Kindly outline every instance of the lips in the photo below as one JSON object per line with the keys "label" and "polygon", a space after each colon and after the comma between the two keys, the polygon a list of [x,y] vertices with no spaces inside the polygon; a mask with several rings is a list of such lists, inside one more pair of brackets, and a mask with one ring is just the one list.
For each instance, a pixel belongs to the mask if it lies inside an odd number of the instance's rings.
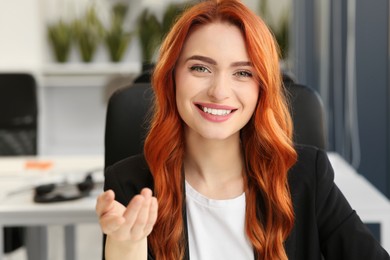
{"label": "lips", "polygon": [[217,109],[204,107],[200,107],[203,111],[203,112],[214,115],[218,115],[221,116],[230,114],[233,111],[231,110],[221,109]]}
{"label": "lips", "polygon": [[227,106],[223,106],[212,104],[203,104],[197,103],[196,106],[201,112],[201,115],[208,120],[216,122],[219,122],[227,120],[237,109]]}

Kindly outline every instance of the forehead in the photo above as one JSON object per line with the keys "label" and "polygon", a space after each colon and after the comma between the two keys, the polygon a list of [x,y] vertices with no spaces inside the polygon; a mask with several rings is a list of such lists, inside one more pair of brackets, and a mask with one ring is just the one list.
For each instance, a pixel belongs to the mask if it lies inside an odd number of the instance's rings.
{"label": "forehead", "polygon": [[217,58],[230,58],[236,60],[249,60],[249,58],[246,46],[245,40],[241,31],[237,26],[226,22],[214,22],[209,24],[197,26],[190,32],[184,44],[181,56],[196,55],[205,55]]}

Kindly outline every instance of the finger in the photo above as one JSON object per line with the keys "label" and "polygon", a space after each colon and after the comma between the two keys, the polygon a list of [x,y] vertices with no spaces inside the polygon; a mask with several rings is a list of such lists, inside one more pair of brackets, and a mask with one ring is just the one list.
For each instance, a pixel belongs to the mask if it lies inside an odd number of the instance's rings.
{"label": "finger", "polygon": [[109,222],[113,219],[107,220],[106,227],[106,231],[109,232],[115,232],[115,234],[111,233],[111,234],[115,235],[116,238],[120,240],[127,238],[130,236],[130,232],[136,220],[140,210],[142,207],[144,201],[144,197],[141,194],[137,195],[132,199],[127,207],[123,213],[120,217],[124,220],[123,222],[117,221],[119,222]]}
{"label": "finger", "polygon": [[138,215],[134,224],[131,230],[131,234],[134,239],[136,240],[140,239],[145,236],[145,226],[147,225],[149,217],[149,210],[151,205],[152,199],[151,197],[146,197],[148,198],[145,198],[141,208],[140,209]]}
{"label": "finger", "polygon": [[152,197],[152,193],[151,189],[148,188],[144,188],[142,189],[140,194],[146,198],[148,198]]}
{"label": "finger", "polygon": [[115,199],[115,195],[113,191],[112,190],[108,190],[100,195],[98,197],[95,209],[96,209],[96,212],[99,217],[109,210],[112,205],[112,203],[114,200]]}
{"label": "finger", "polygon": [[155,223],[157,219],[158,213],[158,203],[156,198],[154,197],[153,196],[149,210],[149,216],[148,221],[145,226],[144,231],[146,235],[149,235],[153,229]]}
{"label": "finger", "polygon": [[138,213],[141,208],[144,201],[149,199],[152,195],[152,191],[148,188],[145,188],[141,190],[140,194],[135,196],[129,204],[124,214],[124,216],[127,220],[127,222],[131,225],[133,225],[137,217]]}
{"label": "finger", "polygon": [[141,209],[143,205],[145,200],[144,196],[143,196],[139,194],[139,195],[134,196],[132,200],[131,200],[124,213],[123,216],[126,220],[126,225],[131,226],[129,227],[133,226]]}
{"label": "finger", "polygon": [[[150,199],[150,203],[148,205],[144,205],[144,211],[140,214],[144,214],[143,216],[141,215],[140,218],[144,218],[145,220],[146,221],[138,222],[139,227],[139,231],[141,231],[143,226],[143,233],[147,235],[152,231],[154,225],[157,218],[157,207],[158,209],[157,203],[157,199],[153,197],[152,198],[152,193],[151,189],[147,188],[145,188],[141,191],[141,195],[145,196],[145,201]],[[137,228],[133,231],[137,232]]]}
{"label": "finger", "polygon": [[106,215],[108,216],[104,216],[100,219],[99,220],[102,231],[106,234],[110,234],[119,230],[125,221],[125,218],[124,218],[120,216],[110,215]]}
{"label": "finger", "polygon": [[[130,231],[133,227],[142,208],[145,200],[149,200],[152,195],[151,190],[146,188],[142,190],[140,194],[135,196],[130,202],[123,212],[112,212],[113,214],[109,213],[110,210],[115,207],[114,203],[114,195],[115,195],[112,191],[108,191],[101,195],[98,199],[97,207],[97,211],[100,213],[100,217],[99,221],[101,226],[104,233],[111,233],[115,232],[115,237],[126,237]],[[112,202],[112,206],[108,204]],[[109,199],[111,201],[108,203]]]}

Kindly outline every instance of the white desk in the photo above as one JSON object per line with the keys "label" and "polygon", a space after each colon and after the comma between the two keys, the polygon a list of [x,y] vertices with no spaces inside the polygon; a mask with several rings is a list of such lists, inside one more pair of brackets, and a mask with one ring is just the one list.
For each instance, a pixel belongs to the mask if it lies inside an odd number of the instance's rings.
{"label": "white desk", "polygon": [[[3,226],[18,225],[31,227],[52,225],[57,224],[66,226],[66,254],[65,259],[75,259],[74,250],[74,234],[73,225],[81,223],[97,223],[97,218],[95,214],[96,192],[91,197],[75,201],[50,204],[38,204],[33,202],[31,192],[24,192],[5,198],[4,194],[10,191],[41,182],[55,179],[60,180],[65,175],[74,181],[82,179],[89,170],[103,167],[103,157],[97,156],[82,156],[80,157],[45,157],[40,160],[53,160],[53,166],[52,170],[26,172],[24,168],[25,158],[13,159],[0,158],[0,232]],[[386,250],[390,251],[390,201],[353,169],[337,154],[330,153],[329,158],[335,170],[335,181],[352,206],[358,213],[365,223],[380,223],[382,244]],[[36,254],[40,253],[39,260],[47,260],[45,236],[41,234],[39,232],[43,242],[36,247]],[[0,233],[0,250],[3,245],[2,234]],[[99,176],[103,178],[102,172]],[[0,260],[2,259],[2,254],[0,254]]]}
{"label": "white desk", "polygon": [[[82,223],[97,223],[97,218],[95,212],[96,195],[101,192],[101,187],[96,188],[89,197],[78,200],[57,203],[41,204],[33,202],[33,193],[30,187],[39,184],[65,180],[71,183],[81,182],[90,170],[103,169],[103,156],[83,156],[71,157],[66,156],[62,157],[28,157],[12,158],[0,157],[0,259],[2,259],[3,245],[3,226],[27,226],[27,246],[32,259],[47,260],[47,240],[45,226],[52,225],[65,225],[65,239],[66,247],[65,254],[65,259],[75,259],[75,250],[74,225]],[[51,162],[53,166],[45,170],[25,169],[25,162],[33,160],[43,162]],[[95,181],[103,181],[103,172],[96,172],[93,176]],[[19,191],[12,195],[8,194],[15,191]]]}
{"label": "white desk", "polygon": [[335,182],[347,199],[351,205],[357,212],[361,219],[366,223],[380,223],[380,238],[382,246],[390,253],[390,201],[369,182],[361,175],[356,172],[343,158],[338,155],[333,153],[328,153],[329,157],[335,172]]}

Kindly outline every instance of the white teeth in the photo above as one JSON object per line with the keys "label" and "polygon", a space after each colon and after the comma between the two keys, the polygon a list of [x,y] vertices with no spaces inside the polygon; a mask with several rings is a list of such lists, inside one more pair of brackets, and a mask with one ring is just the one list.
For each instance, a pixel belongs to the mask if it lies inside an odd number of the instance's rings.
{"label": "white teeth", "polygon": [[204,107],[203,106],[203,110],[206,114],[207,113],[214,115],[220,115],[218,116],[226,115],[230,114],[232,110],[219,109],[215,109]]}

